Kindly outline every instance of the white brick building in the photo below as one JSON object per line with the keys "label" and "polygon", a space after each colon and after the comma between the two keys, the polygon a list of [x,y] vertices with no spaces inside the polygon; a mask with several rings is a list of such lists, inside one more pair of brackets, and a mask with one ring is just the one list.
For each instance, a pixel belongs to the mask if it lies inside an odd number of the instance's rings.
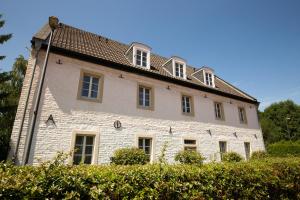
{"label": "white brick building", "polygon": [[109,163],[112,155],[117,148],[135,146],[144,149],[150,156],[152,162],[156,161],[165,142],[167,142],[166,158],[170,162],[174,162],[174,154],[183,149],[191,149],[201,152],[206,158],[206,162],[220,158],[220,151],[234,151],[246,157],[251,151],[264,150],[262,134],[258,121],[257,110],[259,104],[257,100],[216,76],[211,68],[205,67],[198,69],[191,66],[183,59],[176,56],[165,58],[152,53],[150,47],[140,43],[124,44],[60,23],[58,28],[54,32],[44,81],[41,88],[41,96],[35,118],[34,112],[38,99],[38,88],[42,81],[42,70],[49,40],[50,30],[49,25],[45,25],[32,39],[32,52],[30,57],[11,139],[11,148],[10,157],[15,157],[17,164],[35,164],[42,160],[52,159],[58,151],[70,152],[75,148],[83,147],[70,160],[81,161],[94,164]]}

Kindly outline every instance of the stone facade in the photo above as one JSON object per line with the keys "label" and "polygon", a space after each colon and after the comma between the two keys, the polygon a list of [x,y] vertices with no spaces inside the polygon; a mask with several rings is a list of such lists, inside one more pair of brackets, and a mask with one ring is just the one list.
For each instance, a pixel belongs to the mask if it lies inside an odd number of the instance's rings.
{"label": "stone facade", "polygon": [[[113,153],[117,148],[138,146],[138,137],[147,137],[152,138],[152,162],[156,162],[163,146],[167,142],[166,160],[170,163],[174,162],[174,155],[184,148],[183,139],[191,139],[196,140],[197,150],[206,157],[206,161],[219,160],[219,141],[227,141],[227,151],[234,151],[245,156],[244,142],[250,142],[251,151],[264,150],[264,146],[261,129],[258,122],[256,105],[251,104],[180,86],[148,78],[71,58],[55,54],[50,54],[46,77],[30,154],[29,164],[36,164],[41,160],[48,160],[53,158],[58,151],[71,152],[74,147],[75,134],[88,134],[95,135],[97,139],[93,151],[93,164],[108,164]],[[103,96],[101,103],[82,100],[77,98],[80,73],[83,69],[104,75]],[[31,91],[29,104],[25,119],[18,156],[19,164],[22,164],[25,138],[28,134],[28,129],[33,111],[32,102],[35,98],[35,90],[44,57],[43,51],[37,59],[37,68],[33,87]],[[20,125],[20,119],[23,112],[26,93],[28,92],[28,86],[35,57],[30,59],[11,139],[11,157],[14,153]],[[154,88],[155,96],[154,110],[145,110],[137,107],[137,86],[139,82],[150,85]],[[195,116],[187,116],[181,114],[181,93],[193,95]],[[226,121],[215,120],[214,112],[214,101],[223,102]],[[245,107],[248,124],[239,124],[238,106]],[[121,129],[116,129],[113,125],[117,119],[122,123]],[[54,118],[55,124],[45,123],[50,115]],[[63,64],[56,64],[59,58]],[[121,73],[124,78],[119,78]]]}

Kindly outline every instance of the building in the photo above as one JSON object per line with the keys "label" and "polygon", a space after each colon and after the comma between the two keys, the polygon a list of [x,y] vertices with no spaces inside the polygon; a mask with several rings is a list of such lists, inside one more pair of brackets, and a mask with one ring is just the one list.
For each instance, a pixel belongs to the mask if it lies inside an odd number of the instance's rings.
{"label": "building", "polygon": [[[51,29],[48,23],[32,38],[32,49],[12,134],[10,157],[14,158],[17,164],[35,164],[42,160],[52,159],[58,151],[70,152],[75,148],[80,150],[75,152],[70,160],[76,163],[81,162],[95,164],[109,163],[114,151],[119,148],[136,146],[145,150],[152,163],[157,160],[163,145],[167,143],[166,157],[167,161],[172,163],[177,152],[181,150],[195,150],[200,152],[206,157],[206,161],[220,160],[220,152],[234,151],[248,158],[251,152],[265,149],[257,113],[259,102],[254,98],[225,81],[215,74],[214,70],[208,67],[196,68],[188,65],[186,60],[177,56],[166,58],[152,53],[151,47],[141,43],[134,42],[130,45],[125,44],[60,23],[54,31],[48,59],[46,51],[51,35]],[[48,60],[47,68],[43,79],[43,63]]]}

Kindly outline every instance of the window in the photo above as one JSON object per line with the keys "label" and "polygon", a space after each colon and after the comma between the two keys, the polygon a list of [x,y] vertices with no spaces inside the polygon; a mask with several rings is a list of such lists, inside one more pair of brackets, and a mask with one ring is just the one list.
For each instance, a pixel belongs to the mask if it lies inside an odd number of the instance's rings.
{"label": "window", "polygon": [[196,140],[185,139],[184,142],[184,150],[196,151],[197,150],[196,141]]}
{"label": "window", "polygon": [[136,50],[136,65],[138,66],[147,67],[147,52],[140,50]]}
{"label": "window", "polygon": [[82,71],[81,74],[78,92],[78,99],[94,101],[100,102],[102,101],[103,85],[103,75],[95,73]]}
{"label": "window", "polygon": [[249,160],[250,156],[250,143],[248,142],[244,142],[245,153],[246,159],[247,160]]}
{"label": "window", "polygon": [[140,85],[138,85],[138,108],[146,109],[150,109],[150,110],[154,109],[154,93],[152,87],[148,86]]}
{"label": "window", "polygon": [[93,153],[94,141],[94,136],[78,135],[76,135],[74,150],[73,163],[74,164],[78,164],[82,163],[87,164],[91,164],[92,162]]}
{"label": "window", "polygon": [[223,107],[222,103],[215,102],[214,105],[215,111],[215,115],[216,119],[221,120],[225,120],[224,114]]}
{"label": "window", "polygon": [[179,63],[175,62],[175,76],[177,77],[184,78],[184,73],[183,68],[184,70],[184,65]]}
{"label": "window", "polygon": [[193,106],[192,108],[193,101],[191,96],[183,95],[182,96],[182,113],[186,115],[193,115]]}
{"label": "window", "polygon": [[223,155],[223,154],[227,152],[227,142],[224,141],[220,141],[219,144],[219,146],[221,158],[222,161]]}
{"label": "window", "polygon": [[150,138],[139,138],[138,141],[138,145],[139,149],[145,150],[144,151],[145,153],[148,157],[148,161],[150,161],[152,149],[152,139]]}
{"label": "window", "polygon": [[247,123],[246,113],[244,108],[240,107],[238,109],[240,123],[245,124]]}
{"label": "window", "polygon": [[205,72],[205,81],[206,85],[211,86],[213,86],[213,82],[212,75],[211,73]]}

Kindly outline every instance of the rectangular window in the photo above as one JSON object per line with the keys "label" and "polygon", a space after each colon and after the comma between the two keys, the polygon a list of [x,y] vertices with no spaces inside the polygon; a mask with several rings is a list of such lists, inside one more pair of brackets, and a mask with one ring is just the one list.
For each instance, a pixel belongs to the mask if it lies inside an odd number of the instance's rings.
{"label": "rectangular window", "polygon": [[223,141],[219,141],[219,146],[221,158],[222,161],[223,154],[227,152],[227,142]]}
{"label": "rectangular window", "polygon": [[222,103],[215,102],[214,104],[215,114],[216,119],[220,120],[224,120],[225,119],[224,114],[223,107]]}
{"label": "rectangular window", "polygon": [[102,101],[103,85],[103,75],[95,73],[82,71],[81,73],[79,86],[78,93],[78,99],[88,100],[92,101],[96,101],[100,102]]}
{"label": "rectangular window", "polygon": [[197,151],[196,140],[185,139],[184,142],[184,150]]}
{"label": "rectangular window", "polygon": [[91,164],[92,162],[93,154],[94,140],[94,136],[76,135],[74,150],[73,163],[74,164],[78,164],[82,163],[87,164]]}
{"label": "rectangular window", "polygon": [[207,73],[206,71],[205,75],[206,85],[211,86],[213,86],[212,74],[211,73]]}
{"label": "rectangular window", "polygon": [[245,108],[241,107],[239,107],[238,110],[240,123],[245,124],[247,123],[246,112],[245,113]]}
{"label": "rectangular window", "polygon": [[140,50],[136,50],[136,65],[138,66],[147,67],[147,52]]}
{"label": "rectangular window", "polygon": [[183,64],[182,64],[175,62],[175,73],[176,77],[180,77],[183,78],[184,76],[183,68],[184,68]]}
{"label": "rectangular window", "polygon": [[246,159],[247,160],[249,160],[250,156],[250,143],[248,142],[244,142],[245,153]]}
{"label": "rectangular window", "polygon": [[152,139],[150,138],[140,138],[138,139],[138,143],[139,149],[140,149],[144,150],[145,153],[148,157],[148,161],[150,161],[152,149]]}
{"label": "rectangular window", "polygon": [[192,110],[193,112],[192,107],[192,97],[190,96],[182,95],[182,113],[185,114],[191,115],[193,114]]}
{"label": "rectangular window", "polygon": [[154,96],[153,89],[151,87],[140,85],[138,85],[138,108],[151,109],[153,109],[154,102]]}

